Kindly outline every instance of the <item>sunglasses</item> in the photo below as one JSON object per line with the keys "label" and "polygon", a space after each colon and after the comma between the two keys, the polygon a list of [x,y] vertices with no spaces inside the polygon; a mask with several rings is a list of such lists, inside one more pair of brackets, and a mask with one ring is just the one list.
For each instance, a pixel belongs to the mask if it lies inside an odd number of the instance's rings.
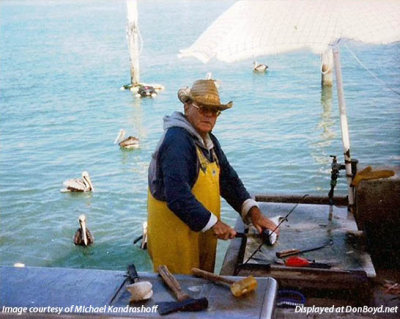
{"label": "sunglasses", "polygon": [[197,109],[200,114],[205,115],[210,113],[214,116],[218,117],[221,113],[221,111],[220,110],[216,110],[212,108],[204,106],[200,106],[194,103],[192,103],[192,107],[193,106]]}

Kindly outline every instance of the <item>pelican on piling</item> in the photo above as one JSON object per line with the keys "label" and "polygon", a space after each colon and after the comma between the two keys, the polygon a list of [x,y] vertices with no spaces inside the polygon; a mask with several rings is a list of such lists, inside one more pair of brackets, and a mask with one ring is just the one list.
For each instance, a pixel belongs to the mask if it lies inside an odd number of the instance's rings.
{"label": "pelican on piling", "polygon": [[78,228],[75,234],[73,239],[75,245],[86,246],[88,246],[94,243],[94,237],[86,226],[86,217],[83,213],[82,215],[80,215],[78,221],[79,219],[80,228]]}
{"label": "pelican on piling", "polygon": [[114,142],[114,144],[117,144],[118,143],[121,148],[130,149],[134,149],[139,148],[139,139],[136,137],[130,136],[126,138],[125,137],[126,132],[125,131],[124,129],[120,129],[119,133]]}
{"label": "pelican on piling", "polygon": [[254,61],[254,64],[253,71],[258,72],[266,72],[266,71],[268,68],[268,66],[264,64],[260,64],[256,62],[258,61]]}
{"label": "pelican on piling", "polygon": [[92,183],[88,172],[83,170],[82,174],[82,178],[80,178],[70,179],[63,182],[63,184],[66,188],[65,189],[61,189],[61,192],[87,192],[94,191],[94,188]]}

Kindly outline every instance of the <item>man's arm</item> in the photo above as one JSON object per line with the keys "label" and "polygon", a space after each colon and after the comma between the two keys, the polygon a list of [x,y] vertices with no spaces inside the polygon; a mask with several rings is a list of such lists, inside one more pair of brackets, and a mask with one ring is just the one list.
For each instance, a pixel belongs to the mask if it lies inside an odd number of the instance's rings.
{"label": "man's arm", "polygon": [[[229,163],[216,138],[214,136],[213,141],[216,146],[217,154],[219,157],[220,166],[221,170],[220,181],[221,194],[234,209],[241,214],[242,218],[245,222],[252,222],[252,223],[260,233],[265,229],[274,230],[276,226],[270,219],[264,216],[258,206],[257,202],[253,200],[236,172]],[[275,231],[279,233],[279,230]]]}

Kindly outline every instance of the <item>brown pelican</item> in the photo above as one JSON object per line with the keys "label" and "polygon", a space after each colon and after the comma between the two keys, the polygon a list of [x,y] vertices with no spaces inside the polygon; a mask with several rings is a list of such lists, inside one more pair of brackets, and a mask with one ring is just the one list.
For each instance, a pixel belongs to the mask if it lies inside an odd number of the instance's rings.
{"label": "brown pelican", "polygon": [[135,137],[131,136],[125,138],[125,130],[121,129],[120,130],[114,142],[114,144],[118,143],[121,148],[130,149],[134,149],[139,148],[139,139]]}
{"label": "brown pelican", "polygon": [[254,60],[254,64],[253,71],[258,72],[265,72],[268,68],[268,66],[264,64],[260,64],[255,61]]}
{"label": "brown pelican", "polygon": [[63,184],[66,188],[65,189],[61,189],[61,192],[87,192],[94,191],[94,188],[92,183],[88,172],[83,170],[82,174],[82,178],[78,178],[66,180]]}
{"label": "brown pelican", "polygon": [[86,226],[86,217],[83,213],[82,215],[80,215],[78,221],[79,219],[80,228],[78,228],[75,234],[73,239],[75,245],[88,246],[94,243],[94,238],[89,230]]}
{"label": "brown pelican", "polygon": [[142,235],[141,235],[135,239],[134,238],[133,244],[135,244],[139,241],[141,240],[141,243],[140,248],[144,250],[148,249],[147,248],[147,223],[146,221],[142,223]]}

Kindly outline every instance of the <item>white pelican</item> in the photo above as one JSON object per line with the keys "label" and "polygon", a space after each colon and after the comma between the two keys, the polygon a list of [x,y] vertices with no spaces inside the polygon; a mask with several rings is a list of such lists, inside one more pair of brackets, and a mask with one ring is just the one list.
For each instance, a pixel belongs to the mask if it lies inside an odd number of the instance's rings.
{"label": "white pelican", "polygon": [[212,72],[207,72],[205,79],[207,80],[211,80],[212,78]]}
{"label": "white pelican", "polygon": [[139,148],[139,139],[135,137],[131,136],[125,138],[125,130],[121,129],[120,130],[114,142],[114,144],[118,143],[121,148],[130,149],[134,149]]}
{"label": "white pelican", "polygon": [[86,226],[86,217],[83,213],[82,215],[80,215],[78,221],[79,219],[80,228],[78,228],[75,234],[73,239],[75,245],[88,246],[94,243],[94,238],[89,230]]}
{"label": "white pelican", "polygon": [[87,192],[94,191],[94,188],[92,183],[88,172],[83,170],[82,174],[82,178],[78,178],[66,180],[63,184],[66,188],[65,189],[61,189],[61,192]]}
{"label": "white pelican", "polygon": [[135,244],[139,241],[141,240],[141,243],[140,248],[144,250],[148,249],[147,248],[147,221],[146,221],[142,223],[142,235],[141,235],[135,239],[134,238],[133,244]]}
{"label": "white pelican", "polygon": [[142,227],[143,236],[141,244],[141,249],[147,249],[147,222],[145,222],[147,221],[143,222]]}
{"label": "white pelican", "polygon": [[258,72],[266,72],[266,71],[268,68],[268,66],[264,64],[260,64],[255,61],[254,60],[254,64],[253,71]]}
{"label": "white pelican", "polygon": [[216,87],[219,88],[220,86],[220,81],[218,80],[213,79],[212,76],[212,72],[208,72],[205,77],[206,80],[213,80]]}

